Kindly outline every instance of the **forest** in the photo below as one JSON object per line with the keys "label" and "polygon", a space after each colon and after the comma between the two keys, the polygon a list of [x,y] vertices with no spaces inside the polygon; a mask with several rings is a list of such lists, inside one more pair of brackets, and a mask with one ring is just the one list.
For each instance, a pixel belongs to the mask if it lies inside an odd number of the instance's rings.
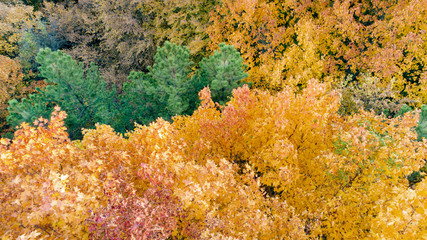
{"label": "forest", "polygon": [[2,240],[59,239],[216,239],[220,240],[273,239],[427,239],[427,74],[427,0],[52,0],[0,0],[0,236]]}

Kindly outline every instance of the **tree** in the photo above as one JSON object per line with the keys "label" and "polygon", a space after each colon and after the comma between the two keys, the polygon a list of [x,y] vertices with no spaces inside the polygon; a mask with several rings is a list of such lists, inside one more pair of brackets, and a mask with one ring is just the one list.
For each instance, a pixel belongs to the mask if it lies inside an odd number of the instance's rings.
{"label": "tree", "polygon": [[132,120],[138,123],[146,124],[154,120],[159,117],[168,120],[177,115],[191,115],[198,105],[197,93],[203,88],[207,86],[212,86],[215,99],[223,104],[227,101],[233,89],[243,84],[243,80],[247,77],[243,60],[233,46],[221,44],[219,51],[215,51],[213,55],[200,61],[200,70],[195,72],[191,72],[193,64],[190,59],[190,54],[188,49],[166,41],[163,47],[159,47],[155,57],[155,62],[153,66],[148,68],[149,70],[148,75],[141,72],[132,72],[129,77],[130,82],[124,84],[124,94],[121,98],[124,106],[132,106],[133,110],[128,113],[132,115]]}
{"label": "tree", "polygon": [[5,56],[0,55],[0,113],[1,111],[0,120],[0,131],[2,135],[7,131],[6,119],[7,113],[7,102],[13,98],[16,97],[16,93],[19,92],[18,88],[22,87],[22,74],[20,71],[20,67],[18,63],[9,58]]}
{"label": "tree", "polygon": [[328,93],[326,85],[311,81],[300,94],[295,94],[291,88],[287,88],[273,95],[267,92],[256,90],[250,91],[248,87],[239,88],[233,91],[233,97],[227,105],[219,110],[206,91],[201,92],[203,101],[201,106],[191,117],[182,117],[175,120],[174,124],[179,129],[177,133],[188,148],[182,150],[188,155],[185,159],[202,164],[213,160],[217,163],[223,159],[239,165],[242,172],[248,165],[256,174],[255,179],[260,182],[260,188],[264,190],[267,198],[278,198],[291,206],[302,221],[309,236],[314,238],[319,237],[344,239],[352,236],[369,237],[371,225],[380,210],[376,206],[398,195],[392,189],[407,189],[409,184],[406,178],[413,170],[417,170],[422,166],[424,154],[423,144],[416,141],[416,134],[412,129],[416,126],[417,116],[413,114],[406,114],[402,117],[390,119],[367,112],[362,112],[347,118],[336,115],[339,105],[339,96],[334,93]]}
{"label": "tree", "polygon": [[18,55],[19,43],[21,39],[21,32],[25,29],[30,29],[34,25],[36,20],[40,18],[40,12],[34,12],[32,7],[20,4],[12,5],[14,4],[0,2],[0,55],[4,55],[13,58]]}
{"label": "tree", "polygon": [[[272,88],[281,86],[281,66],[274,65],[273,61],[279,58],[276,49],[292,41],[292,30],[286,28],[288,26],[280,25],[278,21],[280,13],[274,2],[266,1],[232,1],[222,1],[211,13],[211,20],[212,24],[208,27],[207,31],[211,40],[209,47],[212,50],[217,48],[218,44],[223,42],[235,46],[240,51],[245,62],[249,66],[248,71],[252,81],[256,87]],[[292,22],[289,25],[293,25],[292,19],[286,18]]]}
{"label": "tree", "polygon": [[426,153],[426,142],[417,141],[417,134],[414,130],[418,120],[418,112],[412,112],[390,119],[365,111],[346,117],[338,116],[339,98],[337,93],[327,91],[327,85],[312,80],[303,91],[296,93],[289,87],[274,94],[245,86],[235,89],[229,102],[224,107],[213,102],[209,88],[205,88],[200,92],[201,106],[190,116],[178,116],[173,123],[160,119],[147,126],[139,126],[124,137],[109,126],[96,124],[95,129],[85,130],[82,141],[70,141],[64,126],[65,113],[56,108],[49,121],[40,117],[33,126],[23,123],[12,141],[0,139],[0,198],[4,204],[0,205],[0,234],[9,239],[35,237],[53,239],[61,237],[70,238],[136,238],[243,239],[309,239],[313,238],[344,239],[356,237],[369,239],[386,238],[421,238],[425,230],[425,180],[410,188],[406,176],[422,167]]}
{"label": "tree", "polygon": [[68,2],[54,4],[49,2],[42,11],[47,18],[48,23],[57,26],[59,38],[65,40],[66,44],[61,50],[88,65],[91,61],[98,65],[103,76],[109,84],[115,84],[120,93],[122,85],[131,71],[138,71],[147,72],[149,67],[153,64],[156,47],[169,41],[175,44],[188,46],[191,52],[191,58],[197,62],[210,53],[206,48],[209,40],[206,30],[209,23],[209,12],[217,4],[217,0],[174,1],[144,0],[128,0],[124,1],[102,0],[92,0],[75,3]]}
{"label": "tree", "polygon": [[245,1],[225,0],[211,14],[212,25],[207,29],[212,42],[210,47],[215,48],[218,43],[223,42],[234,45],[241,52],[245,62],[249,67],[249,73],[255,86],[276,90],[285,86],[304,87],[309,79],[315,78],[323,81],[336,83],[340,79],[351,76],[356,80],[361,80],[366,72],[380,79],[381,87],[392,85],[394,90],[399,92],[400,98],[407,97],[415,101],[411,104],[419,106],[425,99],[425,70],[426,42],[424,37],[426,26],[426,5],[424,1],[312,1],[308,2],[294,1]]}
{"label": "tree", "polygon": [[197,95],[197,92],[190,92],[191,89],[190,74],[192,62],[190,60],[190,55],[187,48],[166,42],[163,47],[159,47],[155,57],[155,62],[153,66],[148,68],[150,73],[146,74],[139,72],[132,72],[129,76],[130,82],[124,84],[124,94],[122,97],[123,105],[127,105],[134,109],[129,112],[131,119],[130,125],[136,122],[146,124],[160,117],[169,121],[174,116],[189,112],[189,98],[191,94]]}
{"label": "tree", "polygon": [[166,41],[179,45],[184,45],[189,48],[191,55],[191,59],[197,63],[204,57],[207,57],[211,52],[206,50],[210,40],[206,30],[210,24],[209,21],[210,13],[220,1],[216,0],[196,0],[186,1],[172,0],[166,1],[150,0],[141,5],[140,4],[141,11],[146,12],[153,16],[152,21],[145,23],[149,29],[152,29],[155,42],[159,45]]}
{"label": "tree", "polygon": [[102,204],[102,198],[97,197],[102,190],[99,179],[91,175],[91,168],[82,167],[79,163],[84,163],[84,158],[78,156],[79,150],[69,140],[63,120],[66,115],[57,108],[49,120],[40,118],[34,127],[24,124],[15,134],[16,139],[12,141],[1,139],[0,151],[2,155],[0,165],[0,198],[3,204],[0,208],[0,234],[3,238],[10,239],[22,238],[27,239],[45,236],[51,239],[63,237],[68,238],[87,238],[88,232],[84,222],[90,215],[89,209],[93,209]]}
{"label": "tree", "polygon": [[106,84],[100,75],[96,66],[92,64],[90,68],[84,70],[83,65],[78,63],[69,56],[59,51],[53,52],[49,49],[42,49],[37,56],[37,60],[40,65],[40,74],[45,78],[47,83],[54,84],[49,85],[42,89],[38,89],[39,93],[30,95],[29,99],[24,99],[19,104],[17,100],[11,101],[8,109],[11,115],[7,118],[9,123],[14,127],[19,125],[25,121],[31,123],[41,116],[49,116],[54,106],[58,105],[62,107],[70,113],[67,124],[71,138],[78,138],[81,134],[81,129],[85,127],[92,127],[96,122],[107,123],[112,123],[115,116],[114,102],[111,100],[115,98],[115,93],[106,89]]}
{"label": "tree", "polygon": [[15,60],[13,60],[5,56],[0,55],[0,113],[0,134],[4,136],[4,134],[9,134],[13,131],[7,123],[6,118],[8,114],[7,109],[9,100],[16,99],[21,99],[27,97],[29,94],[34,92],[36,86],[42,86],[45,84],[44,81],[32,82],[26,82],[24,79],[24,75],[21,70],[21,65]]}
{"label": "tree", "polygon": [[134,128],[134,123],[147,124],[160,117],[169,121],[176,115],[191,114],[198,106],[197,93],[204,87],[211,84],[214,88],[217,100],[225,103],[233,88],[242,84],[242,80],[247,76],[240,55],[233,47],[223,44],[220,48],[221,52],[215,52],[213,56],[203,62],[201,72],[191,73],[191,66],[190,55],[187,48],[166,42],[163,47],[159,47],[155,59],[155,64],[148,68],[150,73],[132,72],[129,76],[130,81],[124,84],[123,92],[120,96],[114,90],[108,90],[105,82],[94,64],[85,70],[82,63],[78,63],[69,56],[61,51],[52,52],[49,48],[40,51],[37,57],[37,61],[40,66],[39,71],[49,85],[42,89],[38,89],[39,93],[33,94],[21,101],[15,100],[10,101],[8,121],[14,128],[24,122],[31,123],[41,116],[47,118],[56,104],[68,112],[69,116],[66,122],[71,139],[81,138],[81,128],[91,128],[97,123],[111,124],[118,132],[123,133]]}
{"label": "tree", "polygon": [[383,114],[383,113],[389,117],[393,117],[399,115],[404,115],[399,113],[403,106],[410,107],[405,103],[413,103],[415,101],[407,98],[403,99],[399,96],[399,92],[394,90],[392,84],[390,84],[384,88],[379,86],[383,85],[377,77],[370,76],[364,73],[358,81],[351,81],[351,76],[347,77],[347,79],[342,81],[338,89],[341,93],[341,106],[339,110],[340,114],[350,115],[356,113],[362,108],[367,111],[373,110],[377,114]]}
{"label": "tree", "polygon": [[67,43],[61,50],[70,55],[74,58],[84,63],[88,67],[92,61],[98,66],[103,77],[109,85],[115,85],[120,92],[123,83],[132,70],[146,71],[148,66],[152,65],[156,48],[156,44],[152,36],[152,29],[146,28],[143,24],[148,21],[151,21],[151,16],[146,12],[140,10],[139,7],[143,4],[142,0],[131,1],[133,0],[120,1],[104,0],[100,1],[94,0],[88,1],[80,1],[76,3],[47,3],[43,11],[45,16],[48,16],[48,23],[58,26],[57,31],[59,38],[64,40]]}
{"label": "tree", "polygon": [[44,20],[38,19],[31,28],[26,28],[22,29],[21,38],[18,43],[19,51],[18,58],[23,68],[23,72],[31,74],[32,73],[38,73],[36,57],[40,49],[45,48],[49,48],[53,51],[63,48],[66,44],[65,40],[60,38],[57,33],[58,29],[57,30],[58,26],[55,26],[55,23],[48,23]]}
{"label": "tree", "polygon": [[200,70],[199,77],[204,86],[209,86],[213,94],[213,100],[223,105],[229,100],[227,96],[231,96],[232,90],[240,86],[241,86],[242,80],[248,77],[248,74],[243,71],[248,67],[243,64],[243,60],[238,51],[232,46],[221,43],[219,46],[219,51],[215,51],[213,55],[203,59],[200,63]]}

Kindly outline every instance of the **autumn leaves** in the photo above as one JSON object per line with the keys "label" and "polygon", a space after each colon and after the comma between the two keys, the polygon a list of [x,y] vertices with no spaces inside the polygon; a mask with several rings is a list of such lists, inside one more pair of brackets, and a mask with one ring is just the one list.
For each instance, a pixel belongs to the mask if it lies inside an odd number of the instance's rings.
{"label": "autumn leaves", "polygon": [[[414,190],[408,187],[407,176],[422,165],[425,154],[425,143],[416,141],[417,135],[412,129],[417,125],[418,115],[412,112],[391,120],[365,111],[350,117],[340,117],[336,112],[339,106],[339,96],[333,92],[328,93],[326,85],[311,80],[301,94],[296,94],[288,87],[274,95],[265,91],[251,90],[246,86],[234,90],[232,99],[227,105],[220,108],[212,102],[208,88],[201,91],[202,106],[191,116],[176,117],[173,124],[160,120],[147,126],[141,126],[123,137],[106,125],[99,125],[93,130],[85,131],[83,140],[73,142],[68,139],[63,123],[66,113],[55,111],[49,121],[39,120],[36,128],[24,124],[12,142],[2,141],[1,159],[2,197],[2,233],[9,238],[36,233],[48,238],[140,238],[163,239],[169,236],[202,239],[245,238],[272,239],[276,238],[305,239],[323,236],[332,239],[348,238],[352,236],[373,239],[386,237],[417,238],[422,237],[425,206],[421,203],[425,197],[422,181]],[[408,215],[399,215],[405,212],[414,212]]]}
{"label": "autumn leaves", "polygon": [[[24,100],[11,102],[9,118],[18,128],[13,139],[0,139],[0,235],[5,239],[331,239],[421,239],[426,237],[427,185],[423,172],[426,156],[425,126],[427,109],[411,110],[425,102],[426,20],[425,1],[238,1],[103,1],[56,4],[46,4],[44,11],[50,14],[47,21],[60,25],[57,36],[66,40],[63,51],[41,50],[38,57],[40,74],[50,85]],[[22,81],[17,62],[11,59],[18,48],[3,47],[1,67],[5,99],[21,95],[7,89],[18,89]],[[100,66],[87,64],[93,60]]]}

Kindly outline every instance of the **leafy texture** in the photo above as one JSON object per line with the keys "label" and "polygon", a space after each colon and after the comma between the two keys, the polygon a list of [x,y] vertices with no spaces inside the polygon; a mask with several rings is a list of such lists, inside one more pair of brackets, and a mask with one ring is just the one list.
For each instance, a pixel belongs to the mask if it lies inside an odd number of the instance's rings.
{"label": "leafy texture", "polygon": [[4,55],[12,58],[18,55],[19,46],[19,42],[22,36],[21,31],[31,28],[34,24],[36,20],[40,17],[40,13],[34,12],[32,6],[26,6],[22,4],[16,4],[0,2],[0,55]]}
{"label": "leafy texture", "polygon": [[15,97],[18,92],[20,87],[22,87],[22,80],[23,76],[20,71],[19,64],[11,59],[7,57],[0,55],[0,113],[1,111],[0,120],[0,130],[3,135],[7,128],[6,124],[7,124],[6,120],[7,112],[7,105],[8,101]]}
{"label": "leafy texture", "polygon": [[273,95],[267,91],[251,90],[246,86],[235,89],[231,99],[224,107],[212,101],[209,87],[199,92],[202,104],[191,116],[176,117],[173,123],[159,119],[148,126],[139,126],[125,138],[106,125],[97,125],[95,129],[85,131],[83,140],[71,142],[66,134],[63,120],[66,114],[56,109],[50,120],[38,119],[34,128],[24,123],[11,141],[2,138],[0,171],[2,196],[0,233],[6,238],[41,237],[52,239],[60,237],[73,238],[163,239],[169,238],[212,239],[307,239],[311,238],[344,239],[355,237],[370,239],[387,238],[421,238],[424,233],[424,180],[410,189],[406,176],[421,168],[426,153],[425,142],[418,141],[415,129],[419,115],[412,112],[390,119],[363,111],[349,117],[338,116],[339,101],[338,94],[326,90],[327,86],[311,80],[305,90],[296,94],[288,87]]}
{"label": "leafy texture", "polygon": [[8,109],[8,101],[14,99],[21,99],[25,97],[30,93],[34,92],[36,86],[41,86],[45,85],[44,81],[28,82],[24,80],[24,75],[21,70],[21,65],[15,60],[13,60],[5,56],[0,55],[0,113],[0,135],[7,134],[13,131],[7,123],[6,118],[8,115],[7,107]]}
{"label": "leafy texture", "polygon": [[70,116],[67,120],[68,130],[72,138],[81,137],[81,128],[93,126],[96,122],[111,123],[114,116],[111,99],[115,96],[113,91],[107,91],[105,82],[99,74],[97,67],[93,65],[84,71],[82,64],[79,64],[69,56],[59,51],[53,52],[49,49],[42,49],[38,55],[37,59],[40,65],[40,72],[42,76],[46,78],[46,82],[53,84],[47,86],[43,89],[39,89],[40,93],[31,95],[29,98],[22,101],[12,100],[8,108],[10,115],[7,119],[12,126],[16,126],[25,121],[30,123],[41,116],[48,117],[55,103],[69,112]]}
{"label": "leafy texture", "polygon": [[416,117],[408,114],[402,118],[390,120],[365,112],[347,119],[342,119],[335,113],[338,108],[338,96],[326,93],[326,86],[311,82],[301,94],[295,95],[290,89],[286,89],[273,96],[265,92],[251,91],[246,87],[233,91],[234,98],[219,112],[206,91],[202,94],[204,100],[202,106],[193,116],[177,120],[176,124],[182,127],[181,133],[189,147],[188,152],[194,161],[201,162],[211,158],[225,158],[243,168],[247,164],[255,171],[257,181],[269,197],[276,197],[287,202],[304,221],[305,228],[311,236],[324,236],[328,238],[346,238],[352,236],[368,237],[371,222],[378,211],[374,203],[385,201],[396,194],[391,188],[407,189],[408,183],[405,176],[421,166],[423,153],[421,145],[415,141],[417,135],[410,130],[416,125]]}
{"label": "leafy texture", "polygon": [[177,115],[191,114],[199,105],[197,94],[203,87],[210,86],[214,89],[215,99],[223,104],[226,102],[231,94],[232,89],[242,85],[244,80],[247,76],[240,54],[232,46],[221,44],[219,51],[215,51],[213,55],[200,61],[200,70],[195,72],[190,71],[193,64],[190,59],[189,49],[167,42],[164,46],[159,48],[155,56],[155,62],[153,66],[149,68],[149,73],[145,74],[141,72],[132,72],[129,77],[130,82],[124,84],[124,94],[121,98],[123,105],[128,106],[129,111],[126,116],[131,117],[124,121],[133,121],[141,124],[147,124],[159,117],[168,120]]}
{"label": "leafy texture", "polygon": [[286,85],[295,86],[306,86],[307,81],[312,78],[317,78],[327,82],[334,82],[343,77],[352,75],[355,81],[365,73],[370,73],[379,78],[383,88],[391,83],[393,88],[403,97],[407,96],[411,99],[417,101],[416,106],[425,101],[425,75],[426,43],[425,34],[427,30],[425,1],[312,1],[308,2],[294,1],[246,1],[226,0],[221,2],[211,14],[212,25],[207,28],[212,42],[211,48],[215,48],[218,43],[224,42],[234,45],[241,52],[246,64],[248,64],[251,81],[257,86],[274,90],[279,89]]}
{"label": "leafy texture", "polygon": [[141,10],[140,7],[144,1],[140,0],[133,1],[133,0],[120,1],[108,0],[91,0],[74,2],[68,1],[61,3],[47,3],[43,10],[51,25],[57,26],[57,30],[58,38],[63,40],[67,43],[61,50],[88,66],[93,62],[99,67],[101,73],[108,84],[115,84],[119,90],[122,86],[131,70],[140,70],[145,71],[148,66],[152,65],[156,47],[152,34],[153,30],[149,28],[144,27],[144,23],[151,21],[152,16],[147,12]]}
{"label": "leafy texture", "polygon": [[209,25],[209,14],[219,2],[218,0],[185,0],[187,1],[175,0],[164,1],[158,0],[149,0],[140,5],[141,9],[153,16],[152,20],[144,24],[153,31],[153,36],[157,44],[169,41],[178,45],[187,45],[194,61],[199,62],[202,57],[206,57],[210,52],[205,50],[207,47],[210,40],[206,30]]}
{"label": "leafy texture", "polygon": [[[340,84],[339,90],[342,94],[341,99],[341,105],[339,111],[340,114],[345,114],[350,115],[356,113],[362,108],[367,111],[373,110],[375,113],[380,114],[384,113],[388,116],[404,115],[402,113],[412,110],[406,103],[411,103],[415,102],[407,98],[403,99],[399,99],[399,95],[398,92],[393,90],[393,86],[390,83],[386,88],[380,87],[380,79],[368,75],[364,75],[359,81],[350,81],[351,77],[349,77]],[[405,104],[406,108],[400,111]]]}
{"label": "leafy texture", "polygon": [[163,47],[159,47],[155,59],[155,64],[149,68],[149,73],[132,72],[129,77],[130,81],[124,84],[123,92],[120,96],[114,90],[108,90],[105,82],[94,64],[85,69],[82,63],[78,63],[69,56],[61,51],[53,52],[49,49],[42,49],[38,55],[37,60],[40,65],[39,71],[49,85],[21,101],[15,99],[10,101],[8,123],[14,127],[24,122],[31,123],[41,116],[47,118],[56,104],[68,112],[69,116],[66,121],[69,134],[72,139],[81,138],[81,128],[91,128],[97,123],[110,124],[118,131],[123,133],[134,128],[134,123],[147,124],[160,117],[166,120],[171,120],[173,116],[187,114],[191,114],[199,104],[196,94],[205,86],[212,85],[215,90],[215,99],[222,103],[226,102],[231,93],[232,89],[242,85],[242,81],[247,75],[239,53],[231,46],[221,44],[219,51],[201,63],[201,71],[191,72],[190,54],[187,48],[166,42]]}

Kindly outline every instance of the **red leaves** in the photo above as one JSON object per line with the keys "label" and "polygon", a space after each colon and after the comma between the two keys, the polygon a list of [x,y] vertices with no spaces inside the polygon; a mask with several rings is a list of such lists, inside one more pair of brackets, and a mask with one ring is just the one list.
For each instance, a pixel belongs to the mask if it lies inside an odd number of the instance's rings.
{"label": "red leaves", "polygon": [[105,194],[109,196],[109,201],[106,207],[98,210],[88,219],[89,229],[91,233],[90,237],[94,239],[165,239],[170,236],[177,227],[177,220],[181,213],[178,200],[173,196],[170,188],[172,183],[168,177],[153,169],[147,165],[143,164],[139,174],[142,179],[149,181],[149,187],[143,192],[142,196],[138,196],[135,189],[132,184],[120,178],[112,180],[106,186]]}

